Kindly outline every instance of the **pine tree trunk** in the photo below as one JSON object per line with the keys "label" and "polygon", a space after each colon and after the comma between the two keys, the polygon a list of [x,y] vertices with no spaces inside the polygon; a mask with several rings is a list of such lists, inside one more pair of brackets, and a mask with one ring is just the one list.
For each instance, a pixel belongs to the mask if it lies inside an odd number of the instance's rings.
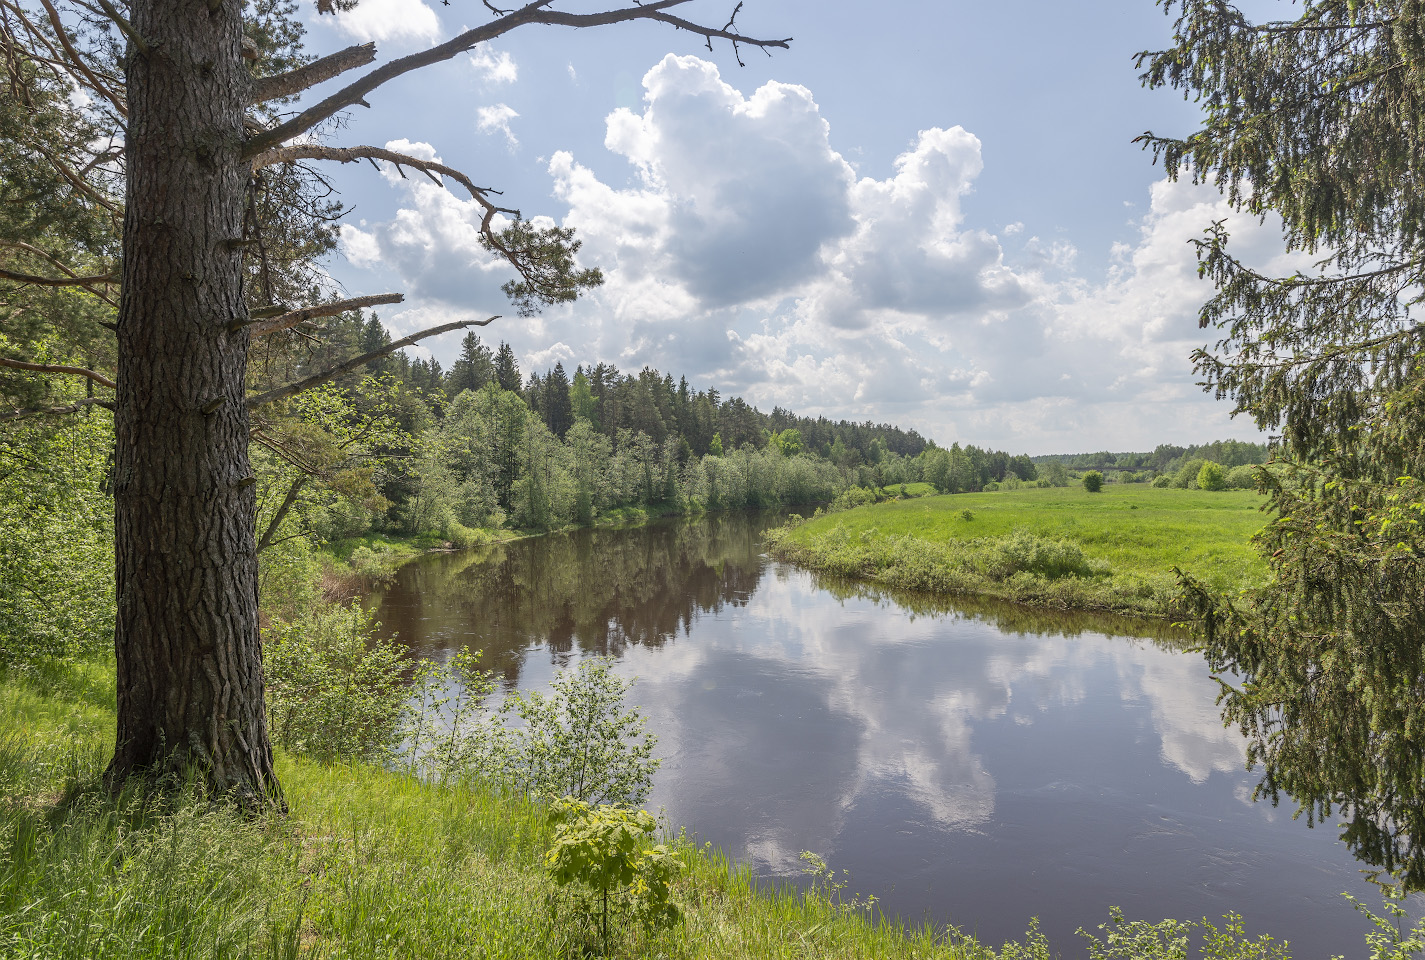
{"label": "pine tree trunk", "polygon": [[244,99],[250,82],[241,54],[241,0],[134,0],[131,23],[149,50],[130,49],[128,59],[127,192],[123,242],[123,289],[119,312],[115,495],[116,516],[118,721],[116,751],[107,776],[114,787],[135,775],[195,775],[212,790],[253,808],[281,802],[266,727],[257,609],[255,490],[248,455],[248,417],[244,403],[248,334],[228,330],[233,321],[246,318],[239,247],[248,171],[242,157]]}

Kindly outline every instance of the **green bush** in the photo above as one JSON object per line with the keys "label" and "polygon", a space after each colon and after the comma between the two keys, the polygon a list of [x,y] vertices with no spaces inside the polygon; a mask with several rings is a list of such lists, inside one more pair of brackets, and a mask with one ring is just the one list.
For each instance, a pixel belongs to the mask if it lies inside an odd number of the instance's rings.
{"label": "green bush", "polygon": [[1209,460],[1203,462],[1196,479],[1196,485],[1202,490],[1215,492],[1227,489],[1226,477],[1223,468],[1215,462]]}
{"label": "green bush", "polygon": [[1091,493],[1096,493],[1101,490],[1104,480],[1103,474],[1099,471],[1095,470],[1090,470],[1083,474],[1081,482],[1085,490]]}
{"label": "green bush", "polygon": [[382,762],[391,758],[403,722],[407,717],[408,686],[403,672],[410,665],[395,642],[374,639],[374,620],[358,606],[319,605],[307,615],[293,621],[277,620],[263,632],[267,704],[272,741],[286,749],[320,758]]}
{"label": "green bush", "polygon": [[1034,535],[1022,530],[1016,530],[1009,536],[1001,539],[973,541],[972,545],[980,551],[980,567],[991,580],[1005,581],[1017,574],[1026,573],[1048,580],[1054,580],[1066,577],[1091,577],[1106,573],[1106,565],[1089,559],[1078,544],[1064,540],[1051,540]]}
{"label": "green bush", "polygon": [[1196,489],[1196,481],[1205,460],[1201,458],[1192,458],[1183,463],[1173,477],[1172,487],[1183,489]]}
{"label": "green bush", "polygon": [[35,664],[41,661],[100,657],[112,649],[115,604],[112,495],[104,489],[113,435],[107,413],[67,421],[59,428],[28,424],[8,427],[0,436],[0,664]]}
{"label": "green bush", "polygon": [[1229,489],[1256,489],[1256,478],[1258,467],[1251,465],[1241,465],[1231,469],[1226,475],[1226,484]]}
{"label": "green bush", "polygon": [[[483,710],[482,700],[494,688],[488,674],[475,673],[473,659],[452,664],[450,676],[436,671],[420,682],[415,725],[407,737],[411,766],[440,779],[496,783],[532,797],[565,796],[585,802],[636,806],[645,801],[660,761],[651,755],[658,739],[646,730],[646,717],[624,702],[630,683],[616,676],[608,659],[592,658],[556,676],[550,693],[513,691],[495,712]],[[441,692],[454,689],[453,697]]]}
{"label": "green bush", "polygon": [[1152,488],[1164,489],[1172,486],[1172,478],[1165,473],[1154,478],[1151,483]]}

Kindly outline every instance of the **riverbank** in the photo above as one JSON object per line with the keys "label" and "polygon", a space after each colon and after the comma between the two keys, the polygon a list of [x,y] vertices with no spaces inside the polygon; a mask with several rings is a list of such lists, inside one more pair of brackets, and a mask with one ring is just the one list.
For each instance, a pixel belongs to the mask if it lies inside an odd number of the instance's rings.
{"label": "riverbank", "polygon": [[[373,766],[317,763],[279,755],[279,774],[290,810],[288,817],[252,820],[194,798],[156,802],[134,793],[112,801],[97,788],[113,740],[113,668],[91,664],[55,667],[24,675],[0,675],[0,955],[19,957],[255,957],[564,958],[583,955],[588,944],[581,928],[548,909],[554,886],[542,864],[553,834],[544,808],[526,801],[476,789],[438,786]],[[841,904],[834,887],[812,893],[770,888],[712,848],[675,836],[671,845],[683,868],[674,893],[685,920],[672,929],[654,934],[618,930],[611,955],[682,958],[873,957],[991,960],[994,954],[948,930],[870,922],[867,910]]]}
{"label": "riverbank", "polygon": [[1178,589],[1174,566],[1221,590],[1235,590],[1262,583],[1268,572],[1249,540],[1267,521],[1259,494],[1246,491],[1211,492],[1152,488],[1145,485],[1109,485],[1097,494],[1076,487],[933,496],[865,506],[823,515],[770,532],[767,540],[774,556],[825,573],[867,580],[902,589],[993,597],[1024,603],[1069,609],[1096,610],[1158,618],[1172,617]]}

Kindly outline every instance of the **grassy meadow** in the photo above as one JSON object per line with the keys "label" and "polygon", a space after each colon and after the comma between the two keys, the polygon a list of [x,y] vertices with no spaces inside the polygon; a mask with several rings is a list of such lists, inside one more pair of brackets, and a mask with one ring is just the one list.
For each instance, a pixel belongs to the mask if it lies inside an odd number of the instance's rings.
{"label": "grassy meadow", "polygon": [[1259,495],[1251,491],[1210,492],[1134,485],[1107,485],[1097,494],[1079,487],[1027,489],[906,499],[825,514],[775,532],[770,539],[775,555],[822,572],[866,579],[905,589],[982,594],[1024,602],[1080,609],[1098,609],[1153,616],[1170,616],[1177,589],[1174,566],[1220,589],[1229,590],[1260,584],[1268,572],[1249,540],[1268,520]]}

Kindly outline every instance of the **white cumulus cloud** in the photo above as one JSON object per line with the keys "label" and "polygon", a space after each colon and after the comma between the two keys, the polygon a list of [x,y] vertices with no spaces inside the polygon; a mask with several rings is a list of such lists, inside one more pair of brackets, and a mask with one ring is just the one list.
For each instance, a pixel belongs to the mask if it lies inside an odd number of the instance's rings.
{"label": "white cumulus cloud", "polygon": [[482,106],[477,109],[477,128],[483,133],[502,133],[511,147],[517,146],[518,141],[510,126],[510,121],[520,115],[513,109],[505,104],[501,103],[489,106]]}
{"label": "white cumulus cloud", "polygon": [[[439,20],[433,9],[422,0],[363,0],[353,9],[339,12],[331,21],[337,31],[357,41],[414,45],[435,43],[441,35]],[[320,23],[327,22],[325,18],[314,18]]]}
{"label": "white cumulus cloud", "polygon": [[470,57],[470,62],[482,80],[487,83],[514,83],[518,76],[517,65],[508,51],[492,51],[487,44],[478,48]]}
{"label": "white cumulus cloud", "polygon": [[[1215,189],[1165,181],[1153,186],[1147,209],[1102,276],[1082,275],[1075,246],[1063,238],[1040,239],[1016,221],[995,233],[975,222],[975,183],[984,168],[981,142],[971,131],[949,124],[923,129],[883,176],[859,176],[833,144],[832,131],[807,88],[773,81],[745,94],[724,80],[715,66],[696,57],[668,56],[645,73],[641,107],[616,110],[607,117],[605,148],[628,164],[629,178],[596,174],[608,161],[557,150],[547,163],[561,224],[577,229],[583,263],[602,268],[607,282],[575,305],[506,331],[513,346],[527,359],[608,360],[633,369],[649,364],[769,408],[909,425],[946,444],[957,439],[1037,452],[1106,445],[1147,449],[1164,440],[1225,435],[1226,409],[1196,388],[1188,354],[1212,336],[1197,329],[1195,312],[1212,290],[1198,275],[1190,240],[1215,219],[1232,218],[1233,248],[1255,265],[1284,269],[1276,226],[1234,217]],[[478,206],[416,177],[406,180],[387,174],[405,195],[391,220],[342,232],[342,248],[353,264],[380,264],[404,277],[414,305],[499,312],[509,270],[478,247]],[[515,143],[512,107],[500,103],[477,110],[477,126]],[[427,144],[393,147],[433,155]]]}

